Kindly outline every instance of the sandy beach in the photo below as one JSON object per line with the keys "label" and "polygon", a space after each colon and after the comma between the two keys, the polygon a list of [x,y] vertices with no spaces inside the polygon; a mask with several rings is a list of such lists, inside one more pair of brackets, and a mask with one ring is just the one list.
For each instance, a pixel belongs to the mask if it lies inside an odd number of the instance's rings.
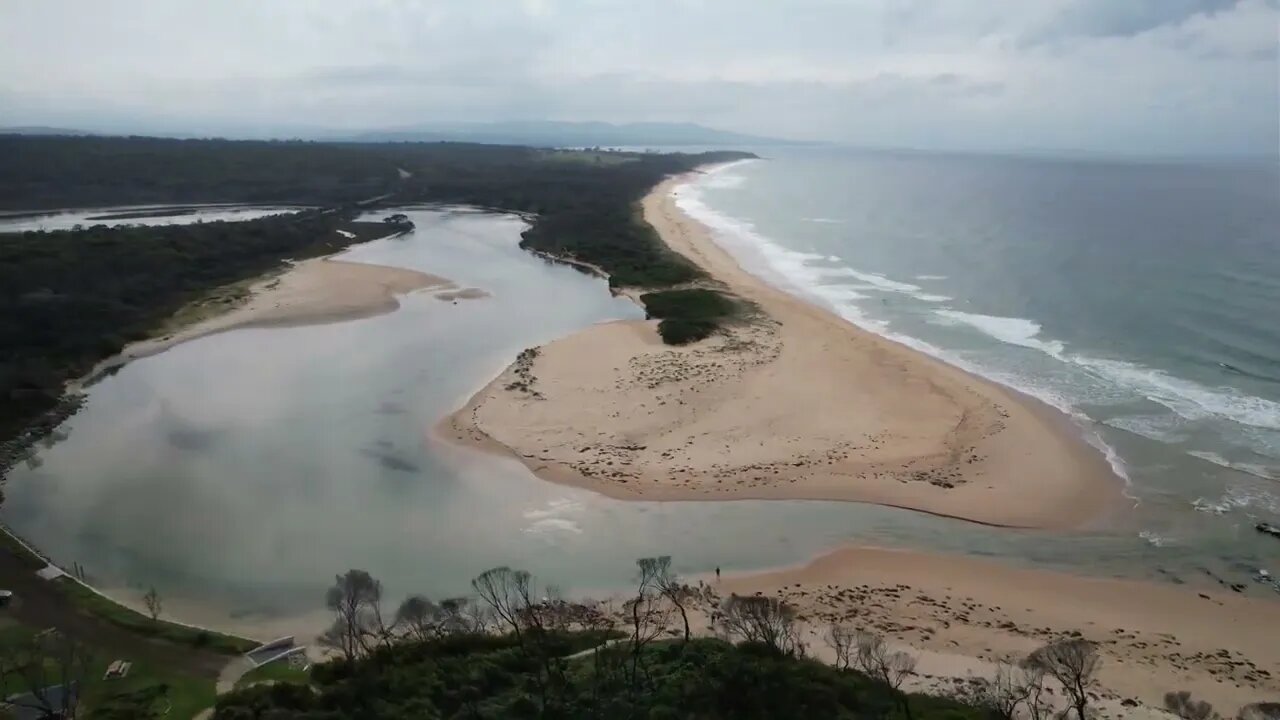
{"label": "sandy beach", "polygon": [[1042,528],[1071,528],[1102,524],[1125,509],[1121,483],[1100,453],[1057,410],[854,326],[831,313],[770,286],[744,270],[714,242],[706,228],[680,212],[671,193],[685,178],[673,178],[655,188],[643,201],[644,215],[671,247],[704,268],[719,287],[753,304],[759,311],[717,337],[686,347],[663,346],[651,321],[626,321],[595,326],[527,353],[439,428],[453,440],[514,454],[544,479],[585,487],[617,498],[656,500],[809,499],[860,501],[896,506],[993,525]]}
{"label": "sandy beach", "polygon": [[922,685],[954,690],[967,677],[991,675],[995,659],[1023,655],[1045,643],[1077,633],[1099,644],[1104,660],[1098,676],[1112,707],[1127,699],[1158,707],[1165,692],[1186,689],[1232,716],[1238,707],[1249,702],[1275,701],[1280,695],[1280,648],[1269,628],[1280,627],[1280,603],[1223,592],[1015,568],[976,559],[872,548],[839,549],[798,568],[726,578],[714,586],[721,595],[762,593],[781,597],[798,607],[811,631],[810,644],[820,656],[824,649],[818,633],[835,620],[878,632],[919,655]]}
{"label": "sandy beach", "polygon": [[173,330],[155,338],[130,344],[123,352],[98,364],[85,378],[91,379],[110,369],[139,358],[157,354],[184,342],[214,334],[247,327],[282,327],[345,321],[373,316],[393,311],[399,307],[397,296],[428,288],[447,295],[443,300],[467,299],[484,297],[484,292],[476,289],[460,289],[448,279],[409,269],[323,258],[315,258],[295,263],[279,274],[253,282],[246,287],[228,288],[179,312],[171,322]]}
{"label": "sandy beach", "polygon": [[[629,500],[823,499],[874,502],[996,525],[1069,530],[1116,522],[1128,508],[1120,479],[1068,418],[1048,406],[863,330],[752,277],[713,241],[707,229],[680,212],[671,193],[685,178],[674,178],[656,188],[644,201],[644,214],[670,246],[707,270],[719,288],[753,303],[760,312],[720,336],[688,347],[664,347],[649,321],[607,323],[528,351],[436,430],[450,439],[493,452],[514,453],[538,476]],[[1224,592],[1015,568],[964,557],[846,547],[799,567],[708,581],[719,595],[761,593],[782,596],[802,611],[812,651],[824,656],[820,633],[834,619],[879,632],[921,659],[914,687],[953,694],[973,677],[989,677],[1001,657],[1020,656],[1052,640],[1079,634],[1100,644],[1104,655],[1099,702],[1105,717],[1157,717],[1164,692],[1186,689],[1232,713],[1244,703],[1273,700],[1280,691],[1280,646],[1258,629],[1280,626],[1280,604]]]}

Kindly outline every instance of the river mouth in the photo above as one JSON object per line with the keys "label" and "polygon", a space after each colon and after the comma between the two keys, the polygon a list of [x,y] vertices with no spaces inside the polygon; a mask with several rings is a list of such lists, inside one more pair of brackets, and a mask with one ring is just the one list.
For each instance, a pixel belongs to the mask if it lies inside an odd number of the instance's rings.
{"label": "river mouth", "polygon": [[1222,568],[1230,559],[1154,546],[1128,532],[1069,535],[992,529],[901,510],[853,503],[797,501],[625,502],[538,480],[516,461],[449,445],[432,437],[432,429],[520,352],[593,323],[642,317],[631,301],[609,295],[602,280],[530,255],[516,245],[525,224],[516,217],[459,209],[410,209],[414,233],[354,247],[341,258],[435,273],[488,296],[441,300],[427,290],[401,297],[399,311],[354,321],[301,327],[243,329],[201,338],[129,364],[90,388],[87,403],[27,465],[12,471],[0,517],[62,566],[81,565],[91,583],[112,590],[156,586],[176,613],[200,606],[200,622],[248,631],[260,620],[313,616],[332,577],[350,568],[364,568],[383,581],[391,598],[417,591],[436,598],[466,593],[469,579],[493,565],[523,567],[570,593],[608,590],[630,580],[635,558],[668,553],[683,574],[768,568],[800,562],[845,542],[994,556],[1010,562],[1099,574],[1150,578],[1197,577],[1198,567]]}

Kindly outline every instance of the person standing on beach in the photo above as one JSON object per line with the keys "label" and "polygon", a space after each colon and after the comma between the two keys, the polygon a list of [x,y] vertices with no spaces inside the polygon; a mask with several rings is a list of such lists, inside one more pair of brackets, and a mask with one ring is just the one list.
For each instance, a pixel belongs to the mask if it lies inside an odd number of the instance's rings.
{"label": "person standing on beach", "polygon": [[720,566],[716,566],[715,571],[716,577],[718,582],[720,580],[721,572]]}

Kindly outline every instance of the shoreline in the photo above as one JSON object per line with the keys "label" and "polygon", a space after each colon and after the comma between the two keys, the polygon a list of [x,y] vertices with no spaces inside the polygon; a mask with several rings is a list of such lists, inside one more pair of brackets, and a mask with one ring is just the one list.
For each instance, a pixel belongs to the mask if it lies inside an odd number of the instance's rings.
{"label": "shoreline", "polygon": [[135,360],[155,355],[192,340],[238,329],[260,327],[293,327],[356,320],[392,312],[400,307],[398,296],[423,289],[458,293],[457,300],[478,297],[473,289],[461,289],[448,279],[411,269],[340,260],[327,256],[296,262],[280,271],[251,280],[247,286],[230,286],[220,291],[232,293],[232,297],[219,297],[217,293],[182,310],[173,318],[174,329],[157,337],[130,343],[119,353],[96,364],[90,372],[67,386],[67,393],[78,393],[105,374]]}
{"label": "shoreline", "polygon": [[672,192],[692,175],[664,179],[643,200],[644,215],[665,243],[709,273],[710,285],[753,304],[760,312],[731,326],[719,336],[689,346],[666,346],[657,338],[654,321],[623,321],[593,326],[543,346],[522,372],[534,390],[521,392],[518,363],[511,366],[436,427],[436,434],[464,445],[515,456],[542,479],[586,488],[618,499],[661,500],[808,499],[875,503],[994,526],[1057,529],[1096,527],[1112,522],[1127,509],[1119,476],[1070,418],[1040,401],[862,329],[745,271],[712,237],[710,230],[678,209]]}
{"label": "shoreline", "polygon": [[819,638],[829,622],[844,621],[873,630],[920,656],[926,687],[954,691],[960,684],[950,679],[992,675],[999,658],[1024,655],[1052,640],[1079,635],[1098,644],[1103,659],[1098,678],[1113,706],[1132,698],[1147,706],[1160,707],[1165,692],[1185,690],[1229,713],[1245,703],[1274,700],[1280,689],[1280,649],[1261,628],[1280,626],[1280,603],[1221,591],[1010,566],[985,559],[910,550],[844,546],[825,553],[805,563],[784,568],[727,575],[719,582],[701,578],[723,595],[760,593],[779,597],[796,606],[808,628],[811,648],[821,657],[828,652]]}

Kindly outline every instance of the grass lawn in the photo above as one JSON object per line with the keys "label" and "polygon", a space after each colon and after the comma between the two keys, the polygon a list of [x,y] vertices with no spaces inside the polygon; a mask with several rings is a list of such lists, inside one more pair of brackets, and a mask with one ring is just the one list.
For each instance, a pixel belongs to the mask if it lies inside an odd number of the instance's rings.
{"label": "grass lawn", "polygon": [[7,531],[0,527],[0,551],[6,551],[16,558],[25,566],[29,567],[33,572],[42,568],[48,564],[43,558],[31,551]]}
{"label": "grass lawn", "polygon": [[158,638],[177,644],[206,649],[230,655],[241,654],[257,646],[258,642],[207,630],[202,630],[160,620],[155,622],[149,617],[98,594],[69,578],[62,578],[57,581],[81,609],[141,635]]}
{"label": "grass lawn", "polygon": [[[230,655],[241,654],[257,646],[256,641],[206,630],[195,629],[163,620],[152,621],[149,617],[96,593],[70,577],[63,577],[54,581],[54,585],[81,610],[141,635],[158,638],[177,644],[206,649]],[[0,552],[6,552],[34,573],[48,564],[45,559],[33,553],[7,532],[0,528]]]}
{"label": "grass lawn", "polygon": [[[165,719],[188,720],[200,711],[213,705],[216,701],[215,682],[211,679],[194,677],[178,673],[168,668],[151,666],[143,662],[134,662],[127,677],[109,680],[102,680],[107,667],[116,659],[109,650],[93,647],[87,676],[84,684],[85,692],[80,705],[81,715],[91,717],[92,710],[114,695],[128,693],[159,685],[167,686],[166,698],[170,707]],[[36,631],[0,615],[0,651],[7,654],[10,650],[29,643]],[[29,692],[30,688],[18,677],[9,676],[0,685],[0,692],[5,696]],[[55,684],[60,680],[57,666],[51,662],[46,662],[48,681]]]}

